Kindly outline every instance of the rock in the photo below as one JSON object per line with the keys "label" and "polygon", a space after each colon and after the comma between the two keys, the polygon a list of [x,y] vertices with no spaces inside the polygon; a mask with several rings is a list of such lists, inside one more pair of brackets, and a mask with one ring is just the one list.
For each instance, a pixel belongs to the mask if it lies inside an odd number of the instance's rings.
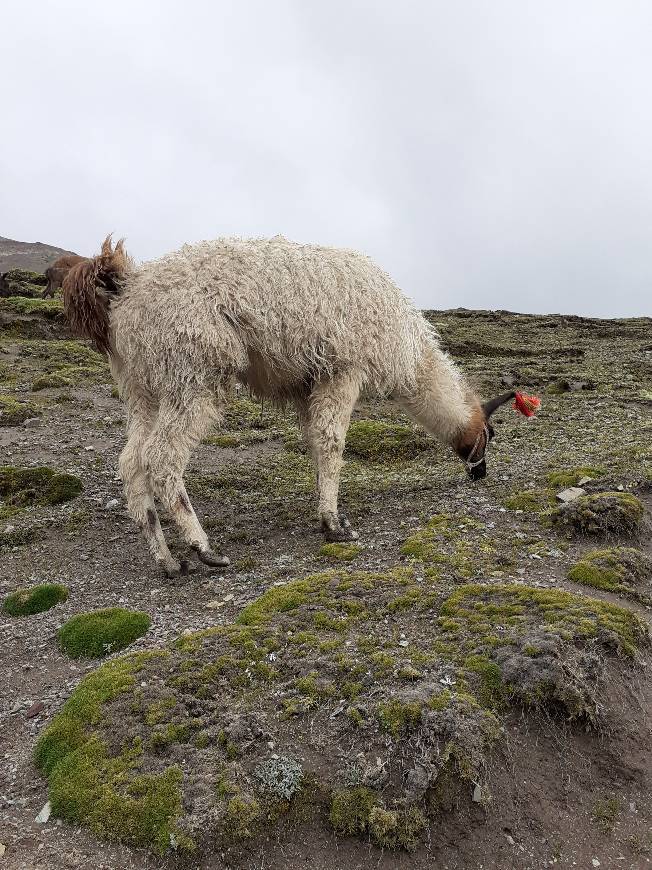
{"label": "rock", "polygon": [[592,861],[592,866],[597,868],[598,867],[599,867],[601,863],[597,858],[593,858]]}
{"label": "rock", "polygon": [[25,714],[26,718],[34,718],[38,715],[45,710],[45,704],[41,701],[36,701],[28,709]]}
{"label": "rock", "polygon": [[51,812],[51,804],[49,800],[43,807],[35,819],[36,824],[45,824],[49,820]]}
{"label": "rock", "polygon": [[593,478],[589,476],[585,476],[585,477],[580,478],[578,482],[578,486],[582,487],[586,484],[593,480]]}
{"label": "rock", "polygon": [[219,609],[224,606],[224,602],[217,600],[212,600],[203,605],[208,609]]}
{"label": "rock", "polygon": [[559,492],[556,497],[558,500],[564,503],[569,503],[582,496],[586,495],[586,490],[581,487],[577,486],[567,488]]}
{"label": "rock", "polygon": [[105,510],[110,510],[108,511],[114,510],[119,507],[120,503],[118,499],[114,498],[108,501],[105,506]]}
{"label": "rock", "polygon": [[22,423],[23,428],[37,428],[40,424],[40,418],[36,417],[31,417],[24,420],[23,425]]}
{"label": "rock", "polygon": [[482,790],[480,785],[476,784],[473,791],[472,797],[472,801],[478,803],[482,801]]}
{"label": "rock", "polygon": [[5,844],[1,843],[0,844],[0,857],[1,857],[5,854],[6,850],[6,848]]}

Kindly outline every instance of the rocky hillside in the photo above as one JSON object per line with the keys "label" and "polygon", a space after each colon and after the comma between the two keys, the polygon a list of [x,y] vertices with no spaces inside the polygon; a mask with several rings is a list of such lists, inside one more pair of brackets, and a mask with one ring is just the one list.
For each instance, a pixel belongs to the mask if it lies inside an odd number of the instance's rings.
{"label": "rocky hillside", "polygon": [[75,253],[70,251],[39,242],[32,243],[13,240],[0,236],[0,274],[15,269],[27,270],[41,273],[61,255]]}
{"label": "rocky hillside", "polygon": [[[361,402],[348,435],[341,500],[361,539],[355,544],[324,544],[314,521],[314,476],[293,415],[235,394],[222,427],[203,442],[186,474],[190,498],[211,535],[233,562],[221,574],[203,567],[174,583],[156,575],[139,532],[127,515],[115,465],[124,441],[124,413],[103,358],[64,332],[59,300],[0,298],[0,602],[0,647],[5,674],[0,689],[0,864],[13,868],[239,868],[347,870],[646,867],[652,856],[652,676],[650,672],[652,423],[652,320],[644,318],[614,321],[467,311],[428,312],[444,343],[484,395],[516,385],[543,398],[540,414],[529,422],[505,406],[497,415],[487,480],[473,484],[454,455],[417,429],[390,402]],[[171,527],[165,530],[180,556],[185,554]]]}

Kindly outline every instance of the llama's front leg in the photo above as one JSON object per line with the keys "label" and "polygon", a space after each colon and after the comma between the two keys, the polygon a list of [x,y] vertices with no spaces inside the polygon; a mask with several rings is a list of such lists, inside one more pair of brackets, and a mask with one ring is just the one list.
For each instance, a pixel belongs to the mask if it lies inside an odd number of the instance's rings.
{"label": "llama's front leg", "polygon": [[130,435],[119,461],[120,476],[122,480],[129,513],[139,527],[157,565],[167,577],[176,577],[185,572],[188,567],[179,563],[170,553],[161,527],[148,477],[143,468],[141,452],[145,433],[143,428],[136,427]]}
{"label": "llama's front leg", "polygon": [[216,554],[212,549],[207,536],[198,519],[187,494],[183,480],[177,482],[178,495],[174,500],[170,509],[174,519],[184,538],[191,547],[195,551],[202,562],[212,567],[227,567],[231,561],[225,556]]}
{"label": "llama's front leg", "polygon": [[185,542],[195,551],[202,562],[213,567],[226,567],[229,563],[229,559],[214,552],[193,508],[183,482],[183,474],[190,458],[192,448],[196,446],[214,415],[213,409],[205,403],[190,403],[181,411],[176,408],[161,408],[156,426],[144,447],[145,463],[155,493],[174,520]]}
{"label": "llama's front leg", "polygon": [[345,439],[352,410],[359,393],[359,383],[356,378],[340,376],[334,380],[319,384],[314,390],[310,403],[310,429],[317,475],[318,507],[322,530],[328,541],[349,541],[358,539],[358,534],[352,530],[349,521],[339,513],[338,506],[339,485]]}

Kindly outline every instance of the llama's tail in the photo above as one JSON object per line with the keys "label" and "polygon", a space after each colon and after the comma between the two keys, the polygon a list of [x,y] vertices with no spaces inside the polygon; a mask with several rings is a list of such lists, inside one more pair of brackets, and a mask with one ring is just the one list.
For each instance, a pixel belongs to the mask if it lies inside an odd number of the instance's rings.
{"label": "llama's tail", "polygon": [[133,263],[125,251],[121,239],[113,248],[110,234],[104,241],[99,255],[76,265],[67,274],[62,283],[64,311],[73,330],[82,337],[93,340],[100,351],[109,354],[113,352],[112,338],[110,333],[109,310],[112,299],[120,294],[126,276],[133,268]]}

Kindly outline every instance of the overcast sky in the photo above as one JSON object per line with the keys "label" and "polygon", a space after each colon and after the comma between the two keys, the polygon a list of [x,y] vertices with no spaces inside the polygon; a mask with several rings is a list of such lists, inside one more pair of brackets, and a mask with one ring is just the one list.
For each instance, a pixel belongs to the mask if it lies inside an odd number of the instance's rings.
{"label": "overcast sky", "polygon": [[188,242],[225,235],[284,235],[295,240],[358,248],[374,257],[421,307],[473,307],[618,316],[652,313],[652,4],[647,0],[263,0],[113,0],[109,3],[6,0],[2,3],[0,133],[0,235],[26,241],[42,241],[91,255],[109,230],[127,238],[129,251],[138,259],[150,259]]}

